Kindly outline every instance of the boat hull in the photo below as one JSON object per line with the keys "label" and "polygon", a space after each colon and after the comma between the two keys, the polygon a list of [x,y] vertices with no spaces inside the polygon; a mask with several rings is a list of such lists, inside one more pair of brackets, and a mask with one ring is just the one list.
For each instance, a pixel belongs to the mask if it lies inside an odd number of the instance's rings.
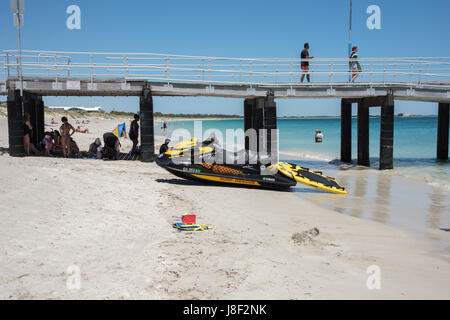
{"label": "boat hull", "polygon": [[[211,169],[207,168],[200,164],[176,164],[166,158],[162,157],[156,159],[156,163],[160,166],[176,176],[193,181],[221,185],[239,186],[246,187],[261,188],[277,190],[286,190],[296,185],[296,181],[278,173],[265,175],[257,174],[255,169],[247,168],[243,166],[239,168],[242,173],[230,173],[213,171],[215,167],[211,165]],[[237,168],[220,166],[217,167],[230,169],[230,171],[237,171]]]}

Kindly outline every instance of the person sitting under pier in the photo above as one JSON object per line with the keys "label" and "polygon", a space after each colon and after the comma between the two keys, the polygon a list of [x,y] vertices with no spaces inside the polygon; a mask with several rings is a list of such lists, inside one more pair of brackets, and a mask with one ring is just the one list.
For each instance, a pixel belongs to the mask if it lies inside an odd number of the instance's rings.
{"label": "person sitting under pier", "polygon": [[103,135],[104,145],[104,146],[102,150],[102,158],[105,159],[117,160],[119,158],[120,154],[120,147],[121,145],[116,135],[115,136],[112,132],[108,132]]}
{"label": "person sitting under pier", "polygon": [[72,156],[77,155],[79,152],[80,151],[78,146],[76,142],[75,142],[73,138],[70,138],[70,143],[69,148],[70,146],[70,152]]}
{"label": "person sitting under pier", "polygon": [[102,157],[102,147],[100,138],[96,138],[94,142],[90,145],[88,153],[93,156],[96,156],[96,158],[101,159]]}
{"label": "person sitting under pier", "polygon": [[62,151],[61,140],[61,136],[58,130],[53,130],[52,133],[53,142],[51,146],[50,153],[55,156],[61,156],[63,155]]}

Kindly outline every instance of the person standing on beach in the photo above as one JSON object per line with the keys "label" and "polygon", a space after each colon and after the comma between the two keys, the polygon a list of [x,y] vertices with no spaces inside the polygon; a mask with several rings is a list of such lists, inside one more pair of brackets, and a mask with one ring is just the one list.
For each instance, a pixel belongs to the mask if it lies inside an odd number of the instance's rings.
{"label": "person standing on beach", "polygon": [[138,114],[134,114],[134,120],[131,122],[130,127],[129,137],[133,142],[132,153],[136,152],[137,144],[138,144],[139,130],[139,126],[138,122],[140,119],[139,115]]}
{"label": "person standing on beach", "polygon": [[69,123],[68,124],[68,120],[65,116],[61,118],[62,123],[63,123],[60,128],[61,137],[61,141],[63,156],[65,157],[69,157],[69,159],[72,155],[71,146],[71,137],[75,132],[75,130],[73,126]]}
{"label": "person standing on beach", "polygon": [[39,152],[36,148],[31,142],[31,137],[33,132],[33,128],[31,124],[30,119],[31,118],[29,113],[24,113],[24,147],[25,153],[28,157],[30,155],[30,151],[32,151],[34,155],[35,154],[39,154]]}
{"label": "person standing on beach", "polygon": [[309,56],[309,47],[310,49],[309,43],[305,43],[304,45],[304,49],[301,52],[301,68],[303,72],[302,76],[301,77],[301,83],[303,83],[305,75],[306,75],[308,83],[309,81],[310,83],[309,65],[309,63],[308,59],[312,59],[314,58],[313,56]]}
{"label": "person standing on beach", "polygon": [[359,74],[362,70],[361,66],[358,60],[358,53],[357,55],[358,47],[356,46],[355,45],[352,49],[349,59],[349,66],[351,70],[352,74],[352,78],[350,82],[353,83],[358,76]]}

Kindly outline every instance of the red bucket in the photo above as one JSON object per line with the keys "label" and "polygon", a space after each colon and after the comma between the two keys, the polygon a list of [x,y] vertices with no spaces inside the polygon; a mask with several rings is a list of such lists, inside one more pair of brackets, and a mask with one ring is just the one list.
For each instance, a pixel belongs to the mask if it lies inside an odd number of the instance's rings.
{"label": "red bucket", "polygon": [[190,224],[196,224],[196,215],[190,214],[186,214],[182,216],[182,223],[185,224],[189,225]]}

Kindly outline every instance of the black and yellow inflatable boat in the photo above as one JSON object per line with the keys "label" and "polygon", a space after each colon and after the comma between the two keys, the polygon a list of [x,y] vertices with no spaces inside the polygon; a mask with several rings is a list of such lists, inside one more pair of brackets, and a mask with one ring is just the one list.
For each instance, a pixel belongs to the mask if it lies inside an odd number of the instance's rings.
{"label": "black and yellow inflatable boat", "polygon": [[299,183],[328,192],[339,194],[347,194],[346,190],[333,178],[324,175],[320,172],[316,172],[287,162],[281,162],[268,166],[248,163],[258,163],[257,154],[253,154],[244,150],[236,153],[231,153],[215,146],[213,141],[209,140],[199,143],[195,138],[178,144],[156,158],[156,163],[176,176],[190,180],[214,183],[266,188],[280,190],[287,189]]}

